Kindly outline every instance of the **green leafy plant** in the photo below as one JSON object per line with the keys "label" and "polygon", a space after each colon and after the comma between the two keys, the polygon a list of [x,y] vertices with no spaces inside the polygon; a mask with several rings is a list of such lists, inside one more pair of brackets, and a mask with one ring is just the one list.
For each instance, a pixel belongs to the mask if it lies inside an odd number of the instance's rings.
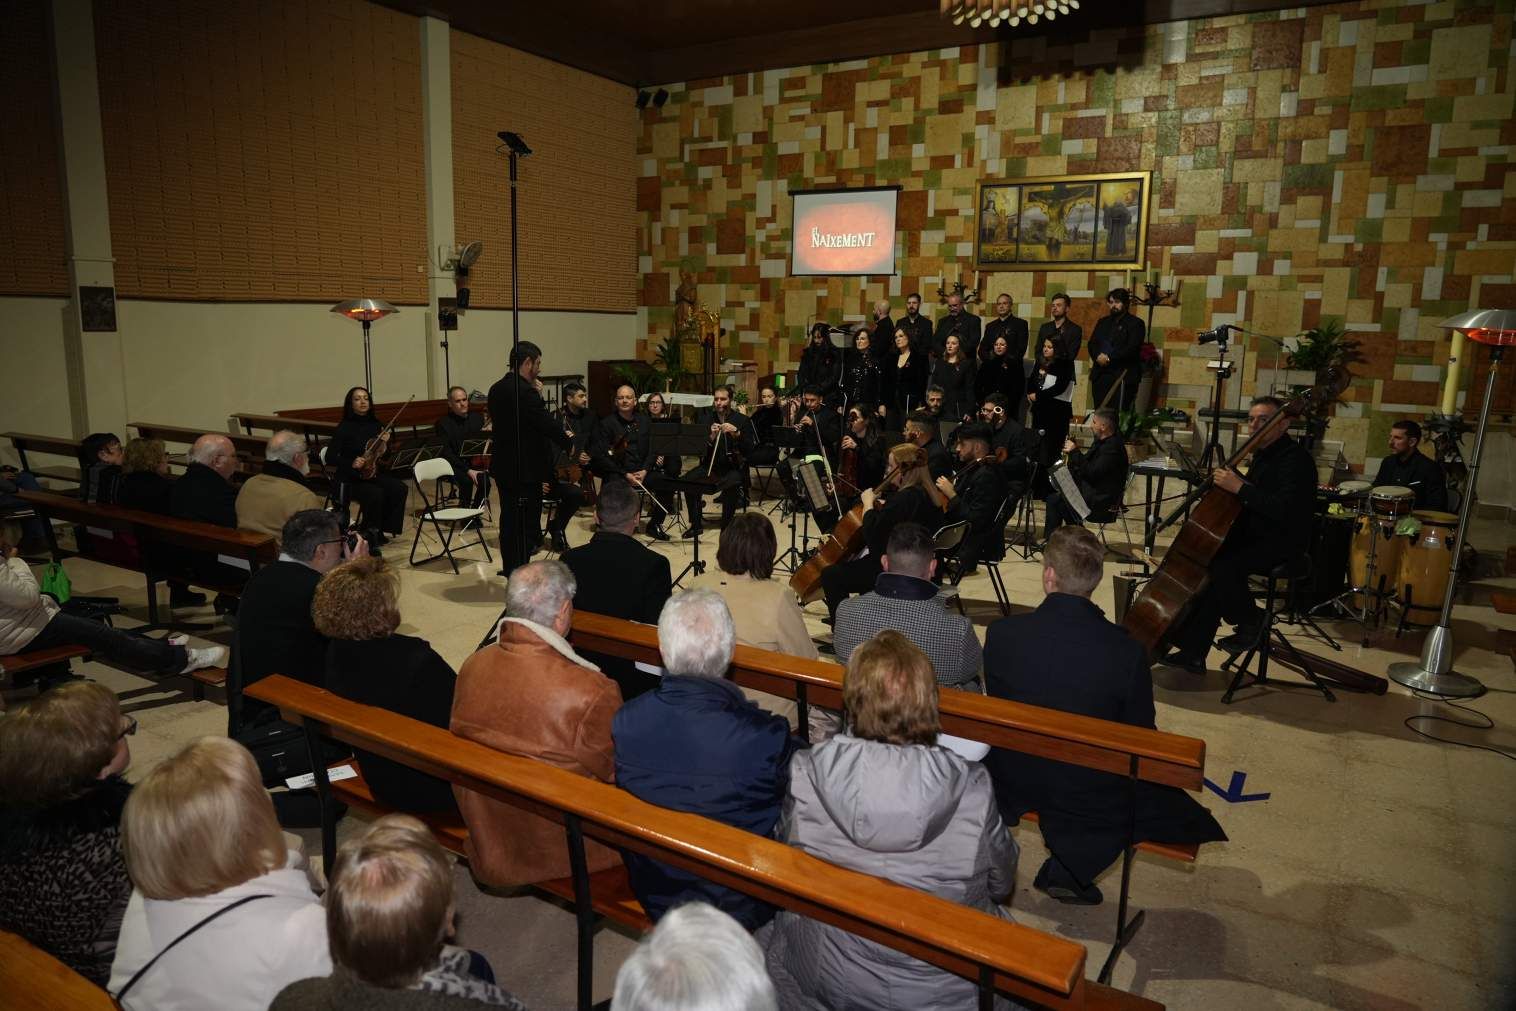
{"label": "green leafy plant", "polygon": [[646,370],[636,370],[620,365],[613,372],[617,379],[634,387],[639,394],[654,392],[669,392],[675,390],[689,373],[683,367],[680,360],[679,341],[674,338],[667,338],[654,350],[653,357]]}
{"label": "green leafy plant", "polygon": [[1312,372],[1318,374],[1331,367],[1344,367],[1364,359],[1360,351],[1360,341],[1345,338],[1341,320],[1334,318],[1327,318],[1317,327],[1306,330],[1297,335],[1297,347],[1287,356],[1290,369]]}
{"label": "green leafy plant", "polygon": [[1144,414],[1131,407],[1119,413],[1119,431],[1123,439],[1129,442],[1143,440],[1149,433],[1158,429],[1161,425],[1174,419],[1171,410],[1160,408],[1152,409]]}

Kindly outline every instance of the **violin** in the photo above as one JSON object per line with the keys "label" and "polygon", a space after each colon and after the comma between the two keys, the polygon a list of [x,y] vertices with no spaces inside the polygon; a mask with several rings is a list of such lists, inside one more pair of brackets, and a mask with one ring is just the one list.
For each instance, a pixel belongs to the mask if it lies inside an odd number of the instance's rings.
{"label": "violin", "polygon": [[[569,424],[565,408],[559,410],[559,419],[565,431],[571,438],[570,447],[564,451],[562,461],[555,467],[555,474],[558,481],[579,486],[584,493],[586,504],[592,506],[598,503],[591,472],[577,461],[579,457],[585,450],[581,442],[583,437],[574,434]],[[625,438],[618,443],[625,452]]]}
{"label": "violin", "polygon": [[355,469],[360,478],[365,480],[372,479],[376,476],[380,459],[388,451],[388,440],[397,420],[414,399],[413,394],[390,420],[380,433],[366,443],[361,457],[364,461],[362,466]]}

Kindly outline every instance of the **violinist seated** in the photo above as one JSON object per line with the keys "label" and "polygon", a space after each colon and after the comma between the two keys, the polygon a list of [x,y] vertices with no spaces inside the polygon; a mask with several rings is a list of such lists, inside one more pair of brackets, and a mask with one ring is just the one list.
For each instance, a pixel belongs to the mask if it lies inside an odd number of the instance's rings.
{"label": "violinist seated", "polygon": [[[1249,410],[1251,456],[1245,476],[1227,466],[1212,471],[1213,488],[1236,496],[1243,509],[1224,534],[1224,540],[1209,569],[1209,583],[1193,601],[1188,616],[1168,639],[1175,648],[1163,661],[1201,675],[1206,671],[1206,659],[1222,618],[1233,624],[1235,631],[1217,644],[1234,655],[1252,648],[1262,630],[1265,616],[1254,601],[1248,582],[1249,575],[1267,573],[1282,563],[1293,562],[1306,552],[1312,527],[1317,483],[1315,463],[1309,451],[1287,434],[1287,425],[1268,423],[1283,407],[1277,397],[1255,397]],[[1204,498],[1196,509],[1196,517],[1206,508]]]}
{"label": "violinist seated", "polygon": [[882,483],[885,488],[877,494],[873,488],[864,489],[857,509],[861,511],[857,549],[867,547],[867,554],[827,566],[821,573],[821,583],[829,614],[828,623],[835,619],[837,608],[848,596],[871,591],[882,569],[881,563],[892,531],[901,522],[915,522],[933,532],[941,526],[946,499],[933,485],[924,451],[908,442],[892,447],[887,456],[888,475]]}
{"label": "violinist seated", "polygon": [[906,441],[921,448],[926,452],[930,474],[933,480],[942,477],[951,477],[954,469],[953,457],[939,437],[939,431],[936,417],[924,411],[917,411],[908,417],[904,426],[904,433]]}
{"label": "violinist seated", "polygon": [[448,413],[434,424],[434,433],[442,445],[441,455],[453,469],[460,502],[465,508],[479,508],[489,499],[490,481],[487,466],[465,457],[463,451],[465,442],[486,439],[484,415],[470,411],[469,393],[462,386],[452,386],[448,392]]}
{"label": "violinist seated", "polygon": [[373,469],[388,449],[389,435],[374,415],[368,389],[355,385],[344,398],[343,416],[330,440],[326,462],[335,468],[335,475],[346,501],[357,502],[361,509],[360,525],[371,548],[387,543],[386,535],[398,536],[403,528],[407,491],[404,481]]}
{"label": "violinist seated", "polygon": [[[721,529],[725,529],[740,504],[745,505],[746,455],[757,443],[752,421],[734,408],[732,386],[718,386],[713,392],[713,407],[701,410],[696,425],[709,431],[706,449],[699,462],[697,473],[713,479],[712,491],[718,494],[721,505]],[[688,493],[689,529],[684,536],[688,539],[696,539],[703,530],[703,495]]]}
{"label": "violinist seated", "polygon": [[[841,420],[836,411],[825,404],[823,390],[817,386],[804,387],[801,400],[802,409],[795,426],[800,436],[801,444],[792,450],[790,456],[803,460],[808,457],[825,455],[829,467],[834,473],[839,463],[839,455],[842,432]],[[794,469],[788,458],[777,463],[776,470],[784,487],[794,496],[799,497],[794,484]]]}
{"label": "violinist seated", "polygon": [[815,518],[822,533],[830,533],[838,520],[837,505],[844,515],[860,501],[863,490],[877,486],[884,478],[886,446],[879,429],[880,420],[872,404],[858,403],[848,409],[846,421],[847,431],[841,438],[841,449],[833,476],[833,485],[836,495],[834,507],[816,512]]}
{"label": "violinist seated", "polygon": [[1040,446],[1038,437],[1013,416],[1008,399],[997,392],[986,397],[979,411],[979,421],[990,428],[990,452],[1017,501],[1025,492],[1031,477],[1032,464],[1038,457]]}
{"label": "violinist seated", "polygon": [[[779,463],[779,448],[775,441],[774,428],[784,425],[784,413],[779,403],[777,391],[772,386],[766,386],[759,391],[760,405],[754,411],[751,417],[755,434],[756,444],[747,459],[748,466],[769,466]],[[650,396],[649,405],[651,411],[652,400]]]}
{"label": "violinist seated", "polygon": [[1447,511],[1447,480],[1439,463],[1419,450],[1422,434],[1421,426],[1413,420],[1398,420],[1392,425],[1389,441],[1390,455],[1385,457],[1373,482],[1374,487],[1395,486],[1410,488],[1414,494],[1413,509],[1418,510]]}
{"label": "violinist seated", "polygon": [[936,478],[936,487],[948,500],[945,523],[967,520],[970,526],[959,552],[960,572],[965,575],[974,571],[980,559],[998,561],[1004,557],[1004,528],[1010,512],[1000,515],[1008,490],[1005,476],[990,449],[991,432],[986,424],[974,423],[958,428],[957,456],[961,467],[951,481],[945,477]]}
{"label": "violinist seated", "polygon": [[651,508],[646,533],[657,540],[668,540],[668,536],[661,528],[669,509],[670,497],[664,477],[651,469],[651,423],[637,409],[637,394],[632,386],[624,384],[616,388],[614,399],[615,410],[598,422],[590,443],[590,468],[604,481],[623,480],[648,493]]}
{"label": "violinist seated", "polygon": [[[1089,509],[1091,518],[1099,522],[1101,516],[1110,516],[1120,506],[1128,475],[1128,457],[1122,441],[1117,433],[1118,417],[1113,409],[1099,409],[1092,416],[1091,425],[1095,438],[1087,452],[1081,450],[1072,438],[1066,440],[1063,449],[1068,456],[1068,469]],[[1043,538],[1044,545],[1057,528],[1065,523],[1082,526],[1083,520],[1061,492],[1055,489],[1046,498],[1046,516]]]}
{"label": "violinist seated", "polygon": [[[662,393],[654,392],[648,395],[646,402],[647,417],[652,424],[652,435],[656,438],[662,425],[677,426],[679,422],[668,406]],[[677,453],[665,454],[655,454],[650,467],[656,473],[669,477],[677,477],[682,471],[682,459]],[[774,390],[770,388],[766,391],[772,396]],[[657,444],[655,440],[652,446],[656,452]],[[763,461],[749,459],[751,463]]]}
{"label": "violinist seated", "polygon": [[560,451],[554,477],[546,493],[558,502],[549,521],[547,532],[553,550],[562,553],[570,548],[566,533],[567,524],[589,497],[585,484],[591,482],[589,467],[591,459],[588,449],[595,431],[596,420],[588,408],[588,394],[583,384],[572,381],[563,385],[564,405],[558,417],[571,441],[568,448]]}

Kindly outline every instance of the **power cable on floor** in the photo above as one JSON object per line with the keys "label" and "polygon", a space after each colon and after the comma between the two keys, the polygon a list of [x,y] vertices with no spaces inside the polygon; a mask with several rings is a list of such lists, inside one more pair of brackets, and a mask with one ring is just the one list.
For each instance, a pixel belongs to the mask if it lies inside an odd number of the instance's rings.
{"label": "power cable on floor", "polygon": [[1430,740],[1493,753],[1510,760],[1516,761],[1516,755],[1502,749],[1438,736],[1424,731],[1413,725],[1413,721],[1426,721],[1447,723],[1463,728],[1484,730],[1493,729],[1495,723],[1490,716],[1469,706],[1453,701],[1451,697],[1413,688],[1412,695],[1418,698],[1443,704],[1478,718],[1479,722],[1464,721],[1450,716],[1427,714],[1418,714],[1406,717],[1403,723],[1411,732]]}

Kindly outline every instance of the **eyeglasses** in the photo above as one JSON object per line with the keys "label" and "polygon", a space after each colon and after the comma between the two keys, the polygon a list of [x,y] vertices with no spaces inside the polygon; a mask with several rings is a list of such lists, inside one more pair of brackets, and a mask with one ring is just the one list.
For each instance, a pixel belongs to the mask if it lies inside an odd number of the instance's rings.
{"label": "eyeglasses", "polygon": [[120,732],[118,736],[118,740],[135,734],[138,728],[138,721],[133,716],[123,716],[126,722],[124,727]]}

